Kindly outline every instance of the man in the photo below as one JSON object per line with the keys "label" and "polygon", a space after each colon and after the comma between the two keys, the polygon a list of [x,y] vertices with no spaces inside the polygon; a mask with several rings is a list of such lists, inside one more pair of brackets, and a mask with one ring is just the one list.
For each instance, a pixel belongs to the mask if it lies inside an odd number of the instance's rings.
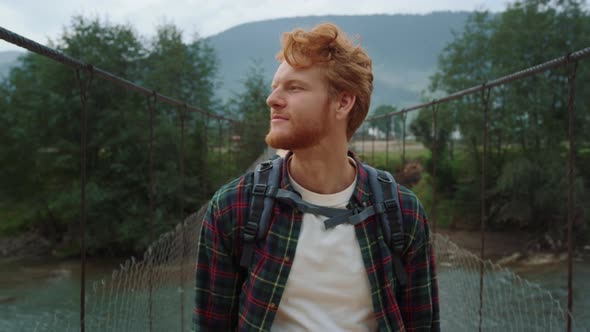
{"label": "man", "polygon": [[[354,225],[345,223],[329,229],[325,227],[326,216],[301,212],[298,208],[279,202],[274,202],[269,229],[263,242],[255,246],[251,262],[246,269],[240,267],[240,258],[244,250],[243,233],[249,217],[253,188],[253,174],[249,173],[222,187],[212,198],[202,225],[196,273],[196,305],[194,315],[194,330],[202,331],[439,331],[438,291],[428,225],[424,210],[415,195],[406,188],[397,187],[403,218],[403,254],[399,257],[387,245],[376,217],[372,216]],[[375,201],[368,182],[368,175],[358,158],[347,149],[348,143],[368,113],[373,78],[371,60],[362,48],[354,45],[339,28],[331,24],[321,24],[308,32],[298,29],[283,35],[282,48],[277,57],[280,63],[272,82],[272,91],[268,99],[271,121],[266,141],[271,147],[289,151],[283,160],[280,172],[280,188],[300,195],[302,200],[315,206],[343,209],[369,206]],[[400,258],[407,274],[407,284],[402,287],[393,267],[394,258]]]}

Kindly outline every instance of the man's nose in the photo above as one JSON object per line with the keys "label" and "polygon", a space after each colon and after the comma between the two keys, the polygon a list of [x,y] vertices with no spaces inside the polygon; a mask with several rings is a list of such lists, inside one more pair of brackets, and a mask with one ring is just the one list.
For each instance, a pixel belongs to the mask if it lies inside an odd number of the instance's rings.
{"label": "man's nose", "polygon": [[274,89],[267,98],[266,101],[267,105],[272,109],[280,108],[284,106],[285,102],[280,93],[279,89]]}

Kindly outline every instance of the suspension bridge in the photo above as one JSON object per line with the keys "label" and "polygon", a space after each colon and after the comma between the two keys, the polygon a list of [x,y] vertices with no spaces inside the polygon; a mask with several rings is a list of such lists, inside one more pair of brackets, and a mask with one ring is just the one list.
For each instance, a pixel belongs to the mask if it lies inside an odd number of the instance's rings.
{"label": "suspension bridge", "polygon": [[[502,77],[417,105],[367,120],[351,144],[363,160],[383,168],[399,171],[410,158],[407,148],[407,114],[421,110],[430,111],[432,163],[428,165],[432,190],[429,202],[439,280],[442,326],[444,331],[582,331],[586,328],[577,324],[573,306],[574,285],[573,280],[575,189],[575,134],[574,130],[576,81],[579,65],[590,56],[590,48],[585,48]],[[189,193],[184,193],[186,113],[195,113],[207,121],[200,122],[204,127],[217,122],[218,140],[205,140],[206,150],[216,152],[220,163],[233,163],[237,152],[232,147],[232,129],[239,121],[212,113],[134,83],[0,27],[0,38],[71,68],[76,79],[80,96],[80,209],[79,213],[80,271],[79,316],[56,313],[32,322],[22,322],[22,330],[43,331],[141,331],[189,330],[192,312],[194,267],[200,223],[204,208],[188,213],[181,198],[175,229],[163,235],[153,234],[153,242],[140,258],[131,257],[106,279],[89,284],[86,274],[87,257],[86,246],[88,211],[87,189],[88,149],[88,113],[99,111],[90,109],[88,101],[92,93],[92,82],[99,79],[109,82],[113,88],[126,89],[146,99],[147,137],[149,144],[149,217],[146,221],[146,231],[152,231],[154,222],[156,189],[154,154],[154,116],[160,105],[166,105],[176,110],[180,135],[178,162],[180,175],[179,198]],[[486,259],[486,235],[490,214],[489,201],[489,152],[490,129],[494,122],[489,117],[497,110],[494,103],[495,92],[510,87],[514,82],[557,70],[565,71],[564,80],[567,92],[568,131],[563,140],[567,143],[567,162],[563,166],[563,173],[567,175],[567,249],[567,303],[565,307],[548,291],[523,279],[507,269]],[[449,212],[436,209],[440,198],[434,189],[448,174],[441,174],[440,161],[448,157],[437,153],[450,153],[439,145],[450,143],[440,141],[441,113],[450,111],[455,103],[467,101],[478,110],[480,124],[479,179],[470,179],[480,184],[479,197],[471,197],[471,202],[463,201],[479,210],[480,250],[477,255],[459,247],[444,236],[436,232],[438,222]],[[382,137],[370,131],[375,122],[391,123],[401,121],[402,132],[393,136],[388,125]],[[276,151],[261,151],[260,159],[251,161],[252,167]],[[455,153],[470,145],[459,138],[456,143]],[[218,174],[225,180],[238,174]]]}

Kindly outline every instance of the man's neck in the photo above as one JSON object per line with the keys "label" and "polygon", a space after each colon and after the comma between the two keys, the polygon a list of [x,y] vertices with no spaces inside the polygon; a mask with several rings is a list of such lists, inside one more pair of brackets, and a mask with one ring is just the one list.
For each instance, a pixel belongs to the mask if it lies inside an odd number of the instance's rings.
{"label": "man's neck", "polygon": [[340,192],[346,189],[355,180],[356,174],[355,166],[351,165],[348,158],[346,144],[345,146],[328,148],[324,146],[318,146],[308,149],[294,151],[288,165],[291,177],[299,184],[306,189],[319,194],[331,194]]}

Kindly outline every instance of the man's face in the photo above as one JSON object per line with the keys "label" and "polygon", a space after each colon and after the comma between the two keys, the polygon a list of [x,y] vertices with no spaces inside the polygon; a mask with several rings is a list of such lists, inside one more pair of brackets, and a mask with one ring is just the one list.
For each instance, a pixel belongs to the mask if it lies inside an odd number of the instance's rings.
{"label": "man's face", "polygon": [[267,100],[271,113],[270,130],[266,137],[266,143],[274,148],[289,150],[305,149],[317,145],[327,135],[330,128],[330,116],[332,104],[329,97],[327,83],[320,67],[316,66],[302,69],[295,69],[284,61],[276,71],[272,84],[272,91]]}

